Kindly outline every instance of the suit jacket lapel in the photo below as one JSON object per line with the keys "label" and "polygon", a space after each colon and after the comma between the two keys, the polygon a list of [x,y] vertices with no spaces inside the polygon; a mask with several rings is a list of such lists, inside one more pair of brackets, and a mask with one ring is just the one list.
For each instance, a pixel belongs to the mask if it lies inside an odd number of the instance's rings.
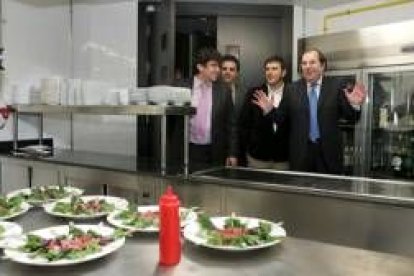
{"label": "suit jacket lapel", "polygon": [[309,110],[309,102],[307,90],[307,85],[305,80],[303,79],[302,79],[299,84],[300,101],[305,105],[306,110]]}
{"label": "suit jacket lapel", "polygon": [[329,88],[329,84],[328,80],[324,77],[322,80],[322,84],[320,90],[320,94],[318,100],[318,114],[323,104],[327,96],[327,95]]}

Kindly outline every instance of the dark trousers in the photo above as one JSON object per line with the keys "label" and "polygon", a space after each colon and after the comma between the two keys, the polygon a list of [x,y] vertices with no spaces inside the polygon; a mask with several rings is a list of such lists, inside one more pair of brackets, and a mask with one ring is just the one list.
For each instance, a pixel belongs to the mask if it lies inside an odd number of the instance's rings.
{"label": "dark trousers", "polygon": [[324,173],[328,173],[328,169],[326,163],[324,159],[322,150],[321,145],[319,139],[316,142],[308,141],[308,145],[306,157],[306,162],[307,166],[306,170],[307,172]]}
{"label": "dark trousers", "polygon": [[210,145],[201,145],[190,143],[189,146],[189,166],[190,172],[192,172],[209,168],[213,166],[212,163],[212,146]]}

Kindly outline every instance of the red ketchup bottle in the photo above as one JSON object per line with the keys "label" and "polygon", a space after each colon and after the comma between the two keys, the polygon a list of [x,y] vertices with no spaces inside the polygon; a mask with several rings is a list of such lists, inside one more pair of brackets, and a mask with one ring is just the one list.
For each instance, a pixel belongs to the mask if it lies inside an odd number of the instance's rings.
{"label": "red ketchup bottle", "polygon": [[180,262],[181,254],[180,229],[179,208],[180,203],[178,197],[174,194],[171,186],[168,186],[167,190],[161,197],[159,201],[160,217],[159,247],[159,264],[165,266],[170,266],[178,264]]}

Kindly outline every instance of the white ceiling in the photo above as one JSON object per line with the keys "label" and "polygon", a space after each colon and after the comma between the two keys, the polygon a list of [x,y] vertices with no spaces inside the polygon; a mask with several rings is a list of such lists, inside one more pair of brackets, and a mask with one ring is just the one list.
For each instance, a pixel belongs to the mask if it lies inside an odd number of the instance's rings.
{"label": "white ceiling", "polygon": [[305,6],[309,8],[316,9],[320,9],[332,7],[339,5],[351,3],[361,1],[359,0],[176,0],[176,2],[210,3],[231,3],[254,4],[262,4],[285,5],[300,5]]}

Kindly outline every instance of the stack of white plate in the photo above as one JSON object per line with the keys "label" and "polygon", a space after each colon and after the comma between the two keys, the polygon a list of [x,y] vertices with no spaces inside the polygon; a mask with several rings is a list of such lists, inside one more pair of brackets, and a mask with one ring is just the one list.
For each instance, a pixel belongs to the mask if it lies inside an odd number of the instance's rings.
{"label": "stack of white plate", "polygon": [[41,79],[40,91],[41,95],[41,103],[43,104],[56,105],[60,104],[60,97],[62,93],[63,95],[65,88],[66,90],[66,83],[64,79],[59,77],[51,77],[49,78],[45,78]]}
{"label": "stack of white plate", "polygon": [[44,145],[30,145],[22,148],[19,148],[19,150],[26,153],[30,155],[39,156],[47,156],[52,154],[52,150],[50,146]]}
{"label": "stack of white plate", "polygon": [[42,94],[40,90],[41,89],[35,88],[33,85],[29,90],[29,104],[41,104],[42,102]]}
{"label": "stack of white plate", "polygon": [[82,81],[79,79],[68,79],[67,82],[67,95],[66,104],[69,105],[82,105],[83,103],[83,92]]}

